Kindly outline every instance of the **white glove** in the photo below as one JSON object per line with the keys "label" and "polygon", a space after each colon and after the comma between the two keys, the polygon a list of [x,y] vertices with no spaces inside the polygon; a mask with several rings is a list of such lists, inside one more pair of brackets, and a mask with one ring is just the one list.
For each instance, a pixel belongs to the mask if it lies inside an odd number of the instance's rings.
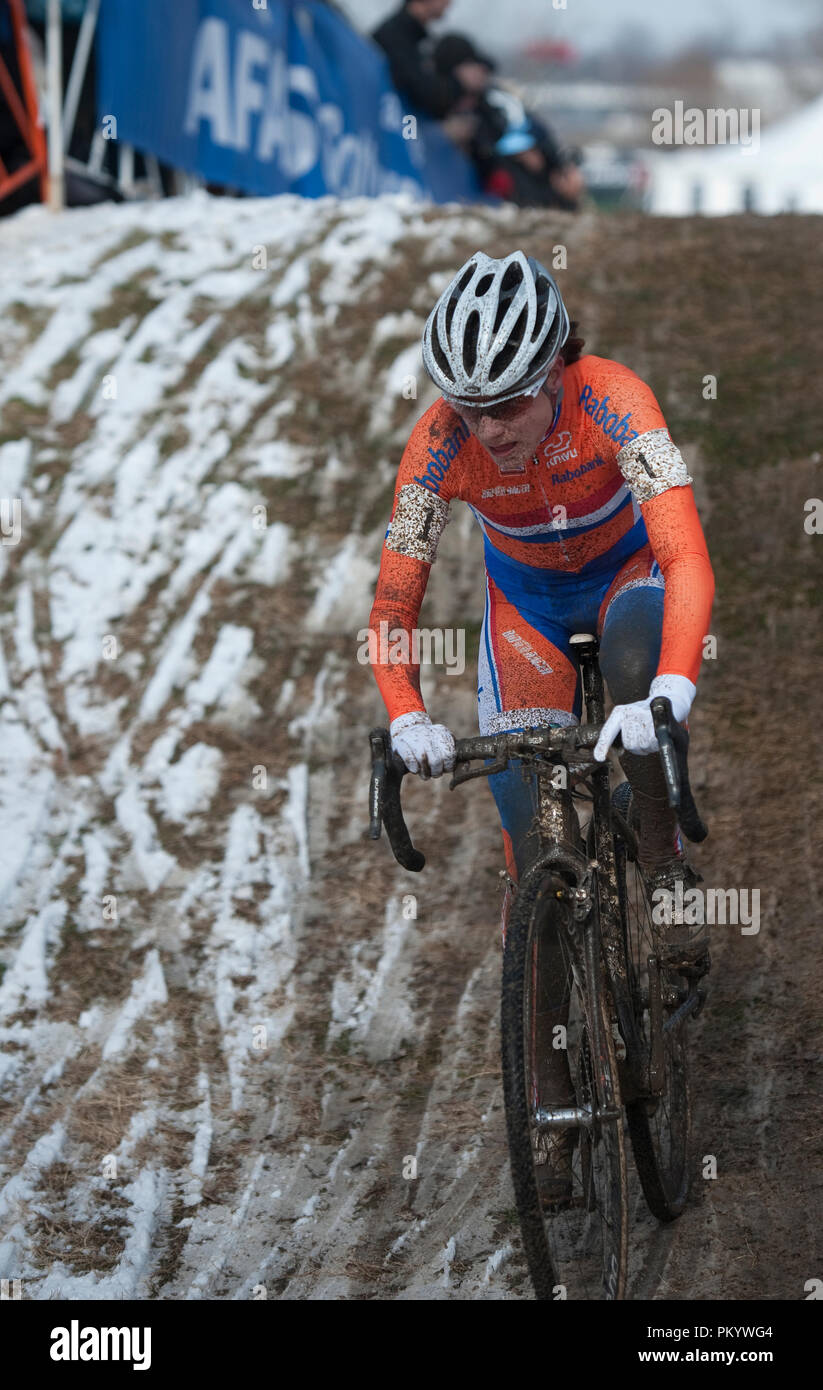
{"label": "white glove", "polygon": [[608,750],[616,736],[620,733],[625,751],[635,754],[648,754],[659,750],[650,708],[652,699],[660,695],[667,696],[671,702],[674,719],[681,723],[687,719],[696,691],[696,686],[682,675],[666,674],[655,677],[651,684],[649,698],[629,704],[615,706],[605,723],[594,751],[594,758],[599,761],[605,760]]}
{"label": "white glove", "polygon": [[454,738],[446,726],[439,724],[433,724],[425,711],[412,711],[396,718],[390,723],[390,733],[393,751],[397,752],[411,772],[418,773],[425,779],[431,776],[438,777],[446,770],[451,770],[454,764],[455,746]]}

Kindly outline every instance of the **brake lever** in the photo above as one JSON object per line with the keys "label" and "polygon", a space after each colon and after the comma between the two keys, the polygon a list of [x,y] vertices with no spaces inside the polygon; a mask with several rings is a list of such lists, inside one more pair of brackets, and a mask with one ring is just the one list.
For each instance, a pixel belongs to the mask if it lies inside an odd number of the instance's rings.
{"label": "brake lever", "polygon": [[680,828],[689,840],[699,843],[707,837],[708,830],[699,813],[690,787],[687,758],[689,739],[688,730],[674,720],[670,699],[664,696],[657,696],[651,701],[651,710],[667,787],[667,796],[670,807],[677,810]]}
{"label": "brake lever", "polygon": [[674,719],[669,697],[657,696],[651,701],[651,710],[666,784],[668,803],[671,808],[679,810],[681,802],[680,778],[676,752],[670,726],[670,719]]}
{"label": "brake lever", "polygon": [[382,827],[386,777],[388,769],[388,751],[385,730],[375,729],[370,732],[369,739],[372,758],[372,773],[370,783],[370,816],[369,839],[376,840],[380,838]]}
{"label": "brake lever", "polygon": [[400,793],[402,779],[408,770],[399,755],[392,750],[389,732],[384,729],[373,729],[369,736],[372,759],[372,774],[370,784],[370,819],[369,838],[379,839],[384,824],[394,857],[402,866],[411,872],[419,872],[425,865],[425,855],[413,846],[403,815]]}

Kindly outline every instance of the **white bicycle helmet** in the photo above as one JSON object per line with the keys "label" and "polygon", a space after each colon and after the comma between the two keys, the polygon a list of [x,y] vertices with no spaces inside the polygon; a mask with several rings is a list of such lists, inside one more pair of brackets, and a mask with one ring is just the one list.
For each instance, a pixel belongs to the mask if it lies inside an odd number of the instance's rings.
{"label": "white bicycle helmet", "polygon": [[479,398],[503,401],[525,393],[544,380],[569,335],[569,318],[553,276],[535,259],[520,251],[496,260],[479,251],[468,260],[438,300],[427,321],[423,337],[423,357],[425,368],[439,390],[454,404],[470,405]]}

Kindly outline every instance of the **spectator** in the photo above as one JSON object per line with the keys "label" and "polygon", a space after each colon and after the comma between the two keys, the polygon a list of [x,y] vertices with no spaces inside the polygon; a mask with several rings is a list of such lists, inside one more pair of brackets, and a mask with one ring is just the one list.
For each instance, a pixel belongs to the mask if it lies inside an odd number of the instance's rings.
{"label": "spectator", "polygon": [[485,104],[485,98],[495,65],[491,59],[479,52],[467,38],[459,34],[448,34],[439,39],[433,49],[433,66],[440,76],[449,77],[458,71],[469,75],[470,87],[464,87],[449,116],[443,123],[444,131],[471,159],[475,160],[475,146],[480,132],[494,120],[493,112]]}
{"label": "spectator", "polygon": [[485,73],[485,89],[464,96],[457,109],[464,111],[471,110],[473,127],[465,147],[477,166],[484,190],[524,206],[553,206],[575,211],[585,187],[575,157],[561,149],[548,127],[527,111],[520,100],[510,92],[492,82],[493,62],[476,51],[469,40],[460,35],[445,35],[434,50],[434,67],[444,78],[457,69],[456,65],[474,64]]}
{"label": "spectator", "polygon": [[523,206],[551,206],[573,211],[577,209],[584,190],[583,180],[575,157],[561,149],[549,128],[527,111],[519,100],[501,89],[488,91],[487,101],[496,112],[499,125],[486,128],[487,143],[483,148],[480,135],[476,142],[476,157],[485,174],[484,190]]}
{"label": "spectator", "polygon": [[431,57],[431,46],[427,26],[444,14],[451,0],[406,0],[400,9],[381,24],[371,36],[384,50],[387,56],[394,86],[414,106],[436,119],[442,120],[451,114],[469,95],[482,92],[488,80],[488,73],[481,63],[471,59],[455,63],[447,73],[437,71]]}

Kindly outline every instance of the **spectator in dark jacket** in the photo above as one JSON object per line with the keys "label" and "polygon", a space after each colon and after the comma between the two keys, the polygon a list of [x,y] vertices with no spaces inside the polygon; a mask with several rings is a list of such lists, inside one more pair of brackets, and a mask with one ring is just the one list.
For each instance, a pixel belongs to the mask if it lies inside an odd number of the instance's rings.
{"label": "spectator in dark jacket", "polygon": [[434,49],[434,66],[440,74],[447,77],[457,64],[472,62],[482,65],[486,75],[485,89],[464,98],[461,109],[471,108],[473,127],[464,148],[476,164],[485,191],[524,206],[551,206],[575,211],[584,189],[582,177],[573,157],[561,149],[548,127],[527,111],[517,96],[492,82],[494,64],[476,50],[468,39],[461,35],[445,35]]}
{"label": "spectator in dark jacket", "polygon": [[470,93],[482,91],[487,81],[487,73],[480,63],[471,58],[454,64],[448,72],[437,71],[431,57],[432,44],[426,27],[444,14],[451,0],[406,0],[399,10],[382,23],[374,32],[372,37],[386,53],[394,86],[414,106],[436,119],[442,120],[451,114]]}

